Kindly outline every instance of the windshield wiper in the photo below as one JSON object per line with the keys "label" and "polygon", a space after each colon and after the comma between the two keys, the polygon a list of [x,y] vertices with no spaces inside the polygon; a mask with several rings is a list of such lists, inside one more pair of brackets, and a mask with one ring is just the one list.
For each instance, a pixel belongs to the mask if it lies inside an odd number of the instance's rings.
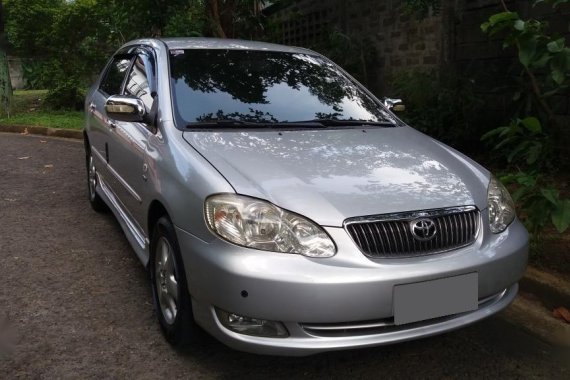
{"label": "windshield wiper", "polygon": [[215,128],[219,127],[224,128],[274,128],[285,127],[308,128],[327,128],[324,124],[317,121],[285,122],[246,121],[227,119],[222,119],[218,120],[212,120],[200,122],[195,122],[189,123],[186,127],[190,129],[195,128]]}
{"label": "windshield wiper", "polygon": [[352,120],[330,119],[315,119],[306,122],[316,122],[320,123],[325,126],[373,126],[390,127],[394,127],[397,125],[390,121],[378,121],[356,120]]}
{"label": "windshield wiper", "polygon": [[340,126],[344,127],[353,126],[370,126],[393,127],[397,125],[388,121],[345,120],[331,119],[318,119],[303,121],[280,122],[264,121],[247,121],[228,119],[218,119],[216,120],[212,120],[189,123],[186,127],[190,129],[227,128],[307,128],[325,128],[335,126]]}

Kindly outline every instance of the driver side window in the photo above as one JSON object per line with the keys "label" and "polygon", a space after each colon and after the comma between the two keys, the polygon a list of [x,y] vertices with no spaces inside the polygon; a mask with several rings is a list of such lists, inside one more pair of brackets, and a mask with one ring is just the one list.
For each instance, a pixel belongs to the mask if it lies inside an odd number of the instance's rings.
{"label": "driver side window", "polygon": [[146,108],[147,112],[150,111],[153,103],[153,99],[151,95],[151,91],[149,86],[149,82],[145,68],[145,62],[140,55],[135,59],[130,72],[128,76],[127,83],[125,87],[125,93],[129,95],[134,96],[142,100]]}
{"label": "driver side window", "polygon": [[125,75],[130,65],[131,59],[123,56],[114,58],[105,75],[101,82],[99,89],[107,95],[109,96],[113,95],[117,95],[121,93],[121,87],[125,78]]}

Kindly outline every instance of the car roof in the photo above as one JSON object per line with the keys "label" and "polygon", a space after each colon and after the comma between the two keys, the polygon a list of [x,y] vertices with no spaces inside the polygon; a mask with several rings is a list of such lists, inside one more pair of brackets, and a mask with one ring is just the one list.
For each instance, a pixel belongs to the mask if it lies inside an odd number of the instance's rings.
{"label": "car roof", "polygon": [[189,37],[187,38],[162,38],[161,41],[165,43],[169,49],[220,49],[243,50],[254,50],[273,51],[295,53],[309,53],[316,54],[316,53],[308,49],[263,42],[245,40],[197,37]]}

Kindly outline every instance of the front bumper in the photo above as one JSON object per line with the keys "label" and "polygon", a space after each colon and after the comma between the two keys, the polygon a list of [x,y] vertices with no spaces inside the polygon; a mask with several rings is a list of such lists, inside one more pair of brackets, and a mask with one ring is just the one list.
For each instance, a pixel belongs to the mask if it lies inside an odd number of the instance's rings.
{"label": "front bumper", "polygon": [[[239,247],[217,239],[209,244],[180,229],[177,232],[193,302],[195,321],[208,332],[230,347],[255,353],[281,355],[307,355],[325,351],[372,346],[393,343],[441,333],[478,321],[503,309],[515,298],[518,288],[516,284],[526,269],[528,245],[528,233],[517,219],[503,234],[494,235],[484,227],[474,244],[457,250],[435,255],[401,259],[371,259],[362,255],[343,228],[325,228],[338,246],[337,256],[326,259],[314,259],[301,256],[266,252]],[[393,316],[393,287],[398,285],[454,276],[474,272],[478,273],[479,308],[472,312],[399,326],[391,326],[390,321]],[[214,307],[245,316],[283,322],[291,335],[287,338],[264,338],[235,333],[222,326],[215,314]],[[376,327],[367,329],[349,328],[343,332],[334,326],[359,326],[373,323]]]}

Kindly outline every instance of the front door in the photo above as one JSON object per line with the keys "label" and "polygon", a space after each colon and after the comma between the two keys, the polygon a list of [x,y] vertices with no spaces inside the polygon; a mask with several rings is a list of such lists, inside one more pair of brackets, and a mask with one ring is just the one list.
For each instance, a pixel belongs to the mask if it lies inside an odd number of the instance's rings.
{"label": "front door", "polygon": [[[144,123],[134,123],[111,120],[114,125],[109,143],[108,162],[110,171],[114,178],[113,188],[115,194],[125,208],[131,220],[141,232],[145,230],[144,226],[145,214],[142,197],[145,193],[144,188],[146,184],[145,156],[149,138],[153,133],[150,126]],[[149,85],[149,79],[154,77],[151,72],[153,68],[148,55],[136,55],[129,70],[123,91],[124,95],[134,96],[142,100],[145,105],[147,113],[151,111],[154,100]]]}

